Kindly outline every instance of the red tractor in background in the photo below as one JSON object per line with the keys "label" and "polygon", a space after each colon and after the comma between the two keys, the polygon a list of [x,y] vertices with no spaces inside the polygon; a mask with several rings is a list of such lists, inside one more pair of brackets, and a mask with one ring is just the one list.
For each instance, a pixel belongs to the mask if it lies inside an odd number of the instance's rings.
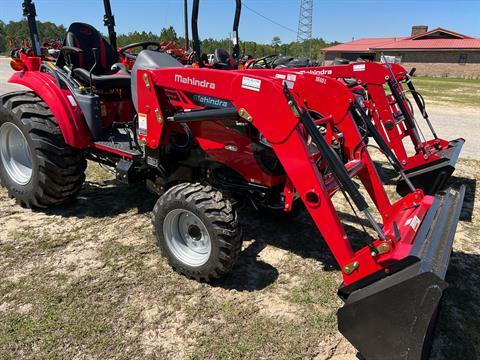
{"label": "red tractor in background", "polygon": [[[218,69],[229,63],[217,62],[216,70],[187,67],[160,49],[146,49],[151,43],[132,44],[117,52],[114,20],[108,0],[104,0],[109,42],[89,24],[75,23],[69,27],[57,61],[47,61],[41,54],[35,22],[35,8],[32,0],[24,0],[23,8],[31,30],[33,52],[20,52],[11,65],[17,70],[9,81],[32,89],[0,96],[0,179],[10,195],[25,207],[40,208],[61,205],[75,198],[83,186],[87,159],[113,167],[119,180],[125,183],[142,182],[159,198],[153,210],[152,221],[158,244],[169,263],[179,273],[199,281],[212,281],[231,271],[241,250],[241,222],[236,211],[238,202],[249,202],[259,207],[289,211],[302,202],[339,265],[344,280],[339,294],[346,304],[338,311],[339,329],[367,359],[418,359],[426,354],[428,339],[442,294],[447,285],[445,278],[465,190],[450,188],[431,196],[415,188],[404,175],[402,166],[388,147],[363,106],[356,102],[354,94],[345,83],[334,78],[300,72],[234,71]],[[411,192],[395,202],[390,200],[368,151],[364,136],[357,125],[360,120],[385,150],[387,157],[409,186]],[[363,244],[352,244],[330,197],[340,190],[351,204],[353,213],[362,213],[370,225],[373,235],[366,232]],[[131,71],[119,61],[125,51],[136,47],[143,48],[138,54],[130,53],[134,61]],[[377,220],[352,177],[362,184],[381,217]],[[217,58],[225,58],[219,50]]]}
{"label": "red tractor in background", "polygon": [[[249,61],[245,66],[241,65],[240,42],[238,34],[242,7],[242,0],[235,0],[236,8],[232,35],[234,46],[231,57],[224,49],[216,49],[214,67],[225,69],[247,69],[253,72],[269,70],[271,75],[285,80],[290,87],[294,87],[296,73],[310,73],[315,75],[332,77],[343,81],[351,88],[356,100],[365,110],[384,141],[377,144],[382,152],[390,153],[393,151],[410,181],[416,187],[420,187],[428,194],[434,194],[445,187],[449,178],[453,173],[464,142],[462,138],[449,141],[439,138],[429,118],[423,97],[415,88],[413,81],[414,68],[409,72],[398,64],[363,62],[340,64],[329,66],[314,66],[302,67],[301,63],[310,63],[306,61],[297,61],[293,58],[285,57],[283,62],[275,55]],[[199,0],[193,0],[192,27],[194,50],[197,54],[201,53],[198,29]],[[416,119],[411,100],[406,96],[409,92],[412,96],[433,137],[427,140]],[[404,196],[411,190],[411,185],[403,178],[398,181],[397,191]],[[414,155],[407,150],[407,141],[414,146]],[[357,123],[363,127],[361,119]],[[372,132],[367,132],[368,136],[373,136]],[[200,61],[200,66],[205,65]]]}

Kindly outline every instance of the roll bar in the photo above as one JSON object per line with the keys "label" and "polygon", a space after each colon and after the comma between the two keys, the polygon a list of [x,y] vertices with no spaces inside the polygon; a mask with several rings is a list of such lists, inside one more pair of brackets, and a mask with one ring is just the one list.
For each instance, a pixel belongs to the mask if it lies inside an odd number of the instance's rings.
{"label": "roll bar", "polygon": [[242,8],[242,4],[241,0],[236,0],[236,8],[233,27],[233,41],[234,43],[232,55],[235,60],[238,60],[240,57],[240,44],[239,35],[238,31],[240,22]]}
{"label": "roll bar", "polygon": [[[35,56],[41,56],[41,47],[39,35],[36,22],[36,9],[33,0],[26,0],[22,3],[23,17],[24,15],[27,19],[33,49]],[[110,43],[117,53],[117,39],[115,29],[115,19],[112,13],[111,7],[110,0],[104,0],[103,3],[104,3],[105,13],[103,20],[104,20],[104,24],[108,29]]]}
{"label": "roll bar", "polygon": [[[201,43],[199,38],[198,27],[198,22],[199,8],[200,0],[193,0],[192,21],[192,32],[193,48],[199,59],[201,58]],[[232,55],[235,60],[238,60],[240,56],[240,43],[238,31],[240,22],[242,6],[241,0],[236,0],[236,8],[233,27],[233,50]],[[200,66],[203,66],[202,62],[200,60]]]}
{"label": "roll bar", "polygon": [[184,0],[184,18],[185,36],[185,50],[188,51],[190,47],[189,35],[188,16],[188,0]]}
{"label": "roll bar", "polygon": [[104,24],[108,29],[110,45],[114,48],[115,53],[117,54],[117,35],[115,31],[115,19],[113,14],[112,13],[111,7],[110,0],[104,0],[103,3],[104,1],[105,14],[103,20],[104,20]]}
{"label": "roll bar", "polygon": [[25,0],[22,5],[23,14],[27,19],[32,45],[33,51],[35,56],[40,57],[41,55],[41,47],[40,42],[39,35],[36,22],[36,15],[37,17],[35,5],[32,0]]}
{"label": "roll bar", "polygon": [[[193,45],[193,49],[197,56],[199,60],[201,59],[201,45],[198,32],[198,24],[199,4],[200,0],[194,0],[193,2],[192,17],[192,25],[191,23],[192,29]],[[203,65],[202,61],[198,61],[201,68]]]}

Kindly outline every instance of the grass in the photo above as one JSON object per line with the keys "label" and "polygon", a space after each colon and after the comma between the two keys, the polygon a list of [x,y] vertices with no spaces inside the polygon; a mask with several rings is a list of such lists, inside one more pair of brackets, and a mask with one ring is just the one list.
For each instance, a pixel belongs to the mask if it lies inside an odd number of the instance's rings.
{"label": "grass", "polygon": [[[335,294],[342,277],[326,246],[307,216],[303,215],[294,223],[279,222],[273,218],[260,216],[251,210],[241,211],[247,241],[237,266],[229,277],[213,285],[198,283],[176,275],[160,256],[151,232],[149,212],[155,200],[141,187],[127,187],[111,183],[111,176],[96,165],[89,164],[88,180],[77,202],[64,208],[48,212],[31,212],[15,205],[0,187],[0,335],[0,359],[73,358],[161,359],[297,359],[326,359],[333,355],[355,360],[355,352],[337,331],[336,312],[342,303]],[[480,309],[477,300],[480,296],[478,268],[480,268],[478,206],[474,197],[480,195],[474,179],[480,178],[480,161],[462,161],[458,171],[466,178],[456,179],[460,183],[470,182],[466,207],[474,217],[461,222],[447,280],[450,284],[441,314],[434,354],[436,360],[453,358],[458,354],[471,359],[480,356]],[[356,231],[350,218],[348,226],[350,232]],[[349,213],[345,204],[338,202],[343,212]]]}
{"label": "grass", "polygon": [[442,102],[455,104],[465,106],[480,107],[480,80],[458,79],[451,78],[417,77],[414,80],[415,87],[425,98],[426,102]]}

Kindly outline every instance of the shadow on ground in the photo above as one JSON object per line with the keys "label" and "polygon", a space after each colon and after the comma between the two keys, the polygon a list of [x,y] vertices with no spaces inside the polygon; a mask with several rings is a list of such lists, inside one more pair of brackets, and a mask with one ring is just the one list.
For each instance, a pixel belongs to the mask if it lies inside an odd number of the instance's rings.
{"label": "shadow on ground", "polygon": [[477,180],[475,179],[460,177],[453,176],[449,181],[448,186],[452,186],[458,189],[461,185],[465,185],[466,189],[464,201],[460,218],[461,221],[472,222],[476,196]]}
{"label": "shadow on ground", "polygon": [[457,359],[473,360],[480,359],[480,304],[478,300],[480,297],[480,275],[478,270],[480,269],[480,255],[469,254],[461,252],[453,252],[450,265],[446,278],[450,286],[445,291],[434,337],[435,339],[432,352],[432,359],[436,360]]}
{"label": "shadow on ground", "polygon": [[[278,270],[257,258],[261,251],[268,245],[287,251],[303,258],[317,260],[324,271],[341,271],[326,243],[306,211],[302,211],[295,219],[286,219],[260,213],[251,208],[244,208],[240,214],[245,234],[245,240],[254,240],[242,253],[238,262],[231,274],[216,284],[221,287],[241,291],[255,291],[263,289],[274,282],[278,276]],[[355,248],[365,246],[371,239],[362,231],[354,227],[344,224],[345,229]],[[350,221],[357,220],[354,216],[340,212],[341,221]],[[365,226],[371,226],[366,221]]]}
{"label": "shadow on ground", "polygon": [[100,183],[86,181],[77,199],[70,204],[56,208],[44,210],[48,215],[58,215],[66,217],[77,217],[79,218],[92,217],[96,218],[111,217],[126,213],[131,210],[136,209],[139,214],[143,214],[152,211],[156,201],[157,197],[148,191],[143,184],[125,185],[121,184],[114,180],[111,180]]}

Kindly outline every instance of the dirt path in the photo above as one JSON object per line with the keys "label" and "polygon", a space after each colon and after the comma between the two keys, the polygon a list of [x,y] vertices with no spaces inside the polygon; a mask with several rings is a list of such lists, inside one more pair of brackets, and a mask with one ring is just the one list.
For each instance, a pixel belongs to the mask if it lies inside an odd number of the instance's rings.
{"label": "dirt path", "polygon": [[[428,112],[436,132],[440,138],[452,140],[462,137],[467,141],[462,150],[461,157],[467,159],[473,159],[480,160],[480,108],[451,106],[441,105],[431,102],[428,106]],[[427,138],[432,138],[431,132],[423,119],[417,115],[419,123],[424,133]]]}
{"label": "dirt path", "polygon": [[0,56],[0,95],[7,92],[15,91],[19,89],[22,89],[22,87],[17,85],[11,84],[8,83],[8,79],[14,71],[10,68],[10,58],[5,58],[7,57]]}

